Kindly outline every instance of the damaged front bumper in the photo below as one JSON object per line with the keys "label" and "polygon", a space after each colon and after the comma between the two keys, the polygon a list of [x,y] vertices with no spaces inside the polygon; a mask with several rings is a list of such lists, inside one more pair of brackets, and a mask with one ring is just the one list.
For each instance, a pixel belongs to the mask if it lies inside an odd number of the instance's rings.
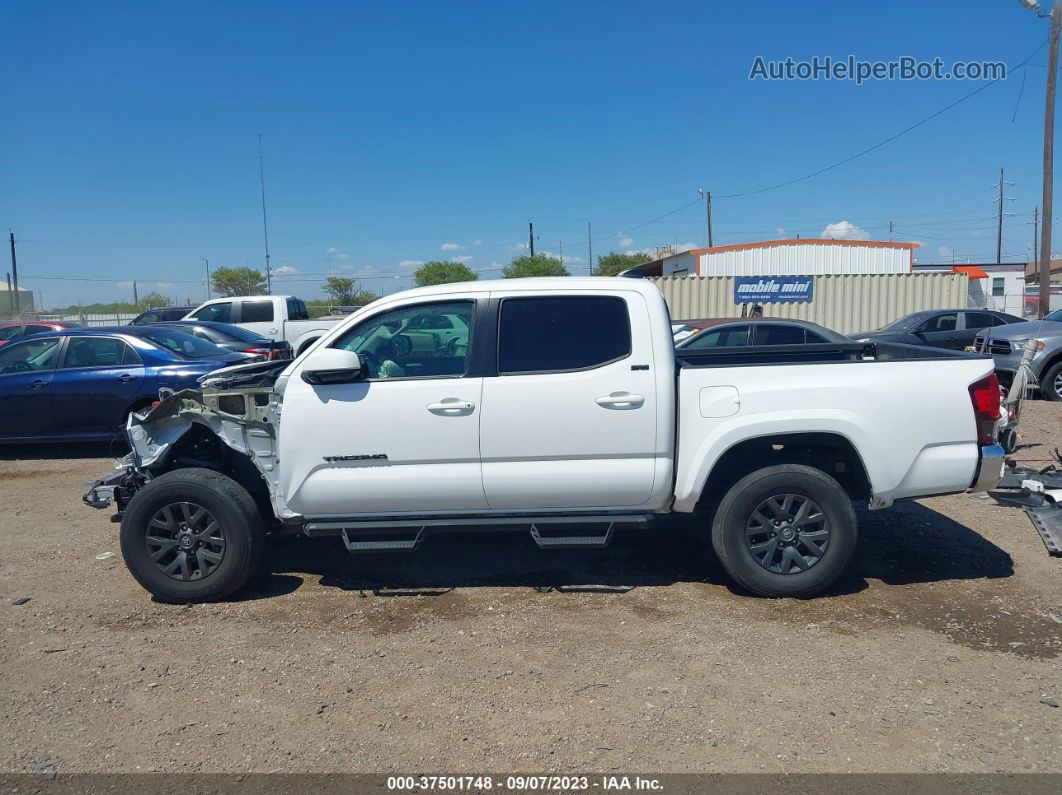
{"label": "damaged front bumper", "polygon": [[[280,396],[273,388],[277,375],[289,362],[263,369],[261,364],[239,366],[215,372],[201,379],[203,390],[185,390],[167,395],[145,415],[131,414],[125,429],[131,452],[115,463],[115,471],[92,484],[82,500],[89,506],[102,509],[114,505],[121,514],[130,498],[154,476],[175,468],[200,467],[224,470],[222,459],[237,454],[249,460],[265,483],[278,518],[289,519],[297,516],[289,511],[278,496],[276,429],[280,419]],[[209,455],[210,451],[226,453],[221,458]]]}

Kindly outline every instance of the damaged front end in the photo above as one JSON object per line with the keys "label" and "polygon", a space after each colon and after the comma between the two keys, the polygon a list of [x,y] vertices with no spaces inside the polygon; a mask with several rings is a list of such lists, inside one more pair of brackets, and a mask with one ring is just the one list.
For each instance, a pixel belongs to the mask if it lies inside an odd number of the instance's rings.
{"label": "damaged front end", "polygon": [[168,393],[144,415],[130,414],[126,429],[130,453],[115,463],[115,472],[94,483],[83,497],[85,504],[102,509],[113,504],[120,515],[137,491],[152,479],[172,470],[188,467],[201,467],[221,472],[245,486],[267,518],[272,514],[283,521],[297,519],[277,496],[277,430],[281,413],[281,395],[275,388],[277,380],[290,361],[274,361],[235,366],[216,371],[200,379],[201,389]]}

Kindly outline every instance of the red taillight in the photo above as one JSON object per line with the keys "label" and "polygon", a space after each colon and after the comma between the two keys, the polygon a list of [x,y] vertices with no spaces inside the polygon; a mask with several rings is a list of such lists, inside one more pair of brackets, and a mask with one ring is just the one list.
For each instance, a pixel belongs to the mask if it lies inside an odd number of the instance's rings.
{"label": "red taillight", "polygon": [[970,385],[969,391],[974,410],[977,429],[978,444],[987,445],[996,444],[996,424],[999,418],[1000,406],[1000,385],[994,373]]}

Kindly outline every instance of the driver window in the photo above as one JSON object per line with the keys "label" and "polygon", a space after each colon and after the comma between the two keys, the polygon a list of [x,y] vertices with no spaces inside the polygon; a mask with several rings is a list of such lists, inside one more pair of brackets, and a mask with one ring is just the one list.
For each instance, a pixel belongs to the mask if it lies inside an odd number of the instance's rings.
{"label": "driver window", "polygon": [[355,351],[361,359],[368,379],[460,376],[466,372],[474,313],[473,300],[419,305],[397,309],[374,316],[346,332],[332,347]]}
{"label": "driver window", "polygon": [[957,327],[957,316],[954,312],[950,314],[943,314],[930,319],[923,324],[919,331],[923,333],[939,332],[954,331]]}
{"label": "driver window", "polygon": [[16,373],[49,370],[54,368],[60,340],[55,338],[32,340],[7,346],[0,350],[0,375]]}

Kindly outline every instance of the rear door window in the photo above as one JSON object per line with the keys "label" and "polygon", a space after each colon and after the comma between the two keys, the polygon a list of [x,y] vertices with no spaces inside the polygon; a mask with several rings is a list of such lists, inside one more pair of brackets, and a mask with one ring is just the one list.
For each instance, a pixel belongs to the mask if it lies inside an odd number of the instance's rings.
{"label": "rear door window", "polygon": [[991,314],[986,312],[965,312],[966,322],[966,330],[979,330],[990,327],[997,324],[997,318]]}
{"label": "rear door window", "polygon": [[262,300],[258,301],[245,301],[241,302],[240,311],[240,322],[246,323],[257,322],[272,322],[274,318],[274,311],[273,302],[269,300]]}
{"label": "rear door window", "polygon": [[86,338],[70,337],[61,368],[114,367],[139,364],[139,358],[123,340],[116,338],[90,337]]}
{"label": "rear door window", "polygon": [[220,302],[203,307],[192,314],[192,317],[200,320],[227,323],[232,322],[232,302]]}
{"label": "rear door window", "polygon": [[287,303],[288,320],[305,320],[309,319],[307,309],[304,303],[300,299],[288,298]]}
{"label": "rear door window", "polygon": [[499,324],[498,374],[516,374],[571,371],[594,368],[629,356],[631,352],[631,332],[626,302],[618,296],[551,296],[528,298],[507,298],[502,301]]}
{"label": "rear door window", "polygon": [[804,327],[781,323],[766,323],[755,326],[754,345],[790,345],[803,344],[807,341]]}

